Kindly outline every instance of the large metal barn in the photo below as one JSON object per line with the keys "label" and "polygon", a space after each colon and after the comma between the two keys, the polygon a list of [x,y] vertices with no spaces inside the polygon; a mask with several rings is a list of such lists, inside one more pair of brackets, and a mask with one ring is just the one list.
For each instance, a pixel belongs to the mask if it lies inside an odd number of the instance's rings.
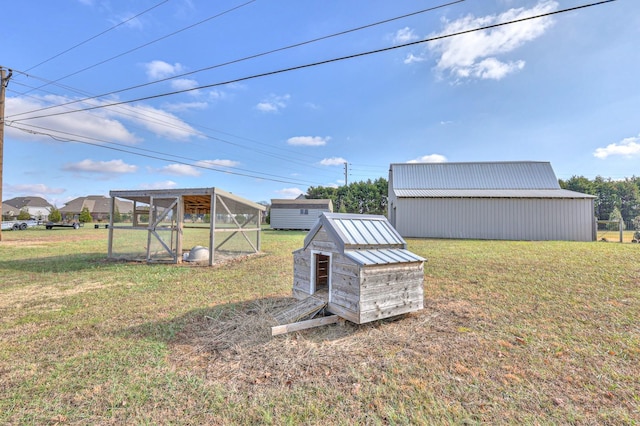
{"label": "large metal barn", "polygon": [[[216,188],[204,188],[152,190],[110,190],[111,206],[108,245],[108,259],[168,263],[180,263],[187,261],[211,266],[215,263],[258,252],[260,251],[260,226],[265,206],[250,201]],[[133,201],[134,205],[132,215],[121,222],[114,222],[114,217],[122,217],[116,210],[115,198]],[[193,257],[196,248],[199,256]]]}

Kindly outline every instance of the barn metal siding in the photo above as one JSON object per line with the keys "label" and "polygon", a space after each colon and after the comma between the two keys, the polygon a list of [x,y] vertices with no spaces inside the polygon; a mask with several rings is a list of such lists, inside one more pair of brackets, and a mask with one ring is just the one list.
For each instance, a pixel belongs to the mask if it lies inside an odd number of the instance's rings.
{"label": "barn metal siding", "polygon": [[307,209],[309,214],[300,214],[300,209],[287,209],[279,208],[270,210],[270,228],[275,229],[302,230],[308,230],[312,228],[318,219],[322,212],[327,212],[330,210],[312,209]]}
{"label": "barn metal siding", "polygon": [[393,203],[396,230],[405,237],[518,240],[548,240],[593,241],[594,218],[593,211],[593,198],[577,199],[494,198],[393,198]]}

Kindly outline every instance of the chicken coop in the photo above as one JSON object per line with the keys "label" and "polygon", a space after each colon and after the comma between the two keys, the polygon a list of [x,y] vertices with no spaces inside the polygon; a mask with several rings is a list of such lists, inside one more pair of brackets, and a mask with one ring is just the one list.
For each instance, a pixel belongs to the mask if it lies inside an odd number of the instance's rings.
{"label": "chicken coop", "polygon": [[300,301],[311,297],[324,299],[328,311],[352,322],[360,324],[422,309],[424,294],[423,288],[425,259],[407,250],[407,243],[395,230],[384,216],[372,215],[322,213],[314,226],[305,237],[303,247],[293,252],[294,264],[293,296]]}
{"label": "chicken coop", "polygon": [[[110,190],[111,208],[108,243],[108,259],[168,263],[192,262],[211,266],[215,263],[258,252],[260,251],[261,221],[266,207],[216,188],[204,188],[153,190]],[[116,210],[116,199],[133,201],[133,209],[130,217],[123,218]],[[114,218],[120,219],[117,223]],[[193,256],[197,252],[198,257]]]}

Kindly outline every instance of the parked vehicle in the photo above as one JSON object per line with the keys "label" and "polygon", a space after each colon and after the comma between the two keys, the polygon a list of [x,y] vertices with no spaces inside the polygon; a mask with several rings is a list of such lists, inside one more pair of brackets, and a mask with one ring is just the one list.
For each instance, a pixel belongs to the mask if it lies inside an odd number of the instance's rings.
{"label": "parked vehicle", "polygon": [[27,220],[22,220],[2,221],[2,230],[25,230],[30,227],[41,225],[41,222],[35,219],[29,219]]}
{"label": "parked vehicle", "polygon": [[68,228],[79,229],[79,227],[83,226],[83,224],[76,221],[72,221],[74,222],[64,222],[58,223],[48,222],[45,224],[45,228],[49,230],[54,228],[55,227]]}

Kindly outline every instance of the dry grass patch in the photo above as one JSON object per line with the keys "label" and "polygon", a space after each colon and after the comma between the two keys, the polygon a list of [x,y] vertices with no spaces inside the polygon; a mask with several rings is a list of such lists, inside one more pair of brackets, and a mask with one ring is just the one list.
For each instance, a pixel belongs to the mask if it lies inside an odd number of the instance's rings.
{"label": "dry grass patch", "polygon": [[640,392],[640,246],[631,244],[409,240],[409,249],[428,259],[425,269],[425,310],[400,317],[361,325],[331,325],[271,338],[272,313],[291,301],[292,251],[301,246],[305,233],[264,232],[263,254],[212,268],[106,262],[106,241],[97,239],[98,230],[84,229],[50,233],[42,230],[43,246],[23,250],[20,245],[0,245],[0,424],[572,424],[639,424]]}

